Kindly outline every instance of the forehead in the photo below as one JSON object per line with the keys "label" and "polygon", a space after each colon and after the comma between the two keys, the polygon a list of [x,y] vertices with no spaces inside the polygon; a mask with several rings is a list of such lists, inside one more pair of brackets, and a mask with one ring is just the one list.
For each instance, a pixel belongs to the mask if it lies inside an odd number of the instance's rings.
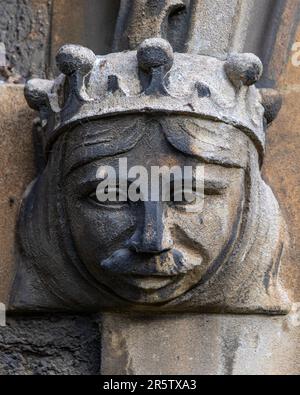
{"label": "forehead", "polygon": [[174,116],[163,115],[154,117],[139,115],[130,115],[91,121],[77,126],[66,134],[65,172],[69,172],[74,169],[91,162],[105,160],[110,157],[123,156],[145,163],[145,155],[149,158],[157,158],[167,154],[171,161],[176,158],[181,160],[185,157],[226,167],[246,168],[248,160],[248,153],[250,141],[245,134],[233,127],[223,123],[210,121],[192,117]]}

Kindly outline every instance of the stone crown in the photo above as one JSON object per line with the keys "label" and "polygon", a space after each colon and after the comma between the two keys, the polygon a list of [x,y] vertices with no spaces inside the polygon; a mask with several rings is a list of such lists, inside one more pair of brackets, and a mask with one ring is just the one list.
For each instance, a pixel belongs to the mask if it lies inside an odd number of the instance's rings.
{"label": "stone crown", "polygon": [[44,129],[44,147],[46,151],[62,132],[78,123],[93,119],[127,113],[173,113],[191,115],[226,123],[239,128],[251,138],[261,155],[263,155],[265,143],[265,125],[273,120],[280,108],[281,102],[274,92],[270,95],[267,90],[260,91],[253,86],[262,76],[263,66],[259,58],[252,54],[230,54],[226,61],[206,56],[192,54],[174,53],[170,44],[165,39],[153,38],[144,41],[137,50],[100,56],[96,56],[91,50],[80,46],[64,45],[57,54],[57,66],[62,73],[55,81],[35,79],[28,81],[25,87],[25,96],[31,108],[39,111]]}

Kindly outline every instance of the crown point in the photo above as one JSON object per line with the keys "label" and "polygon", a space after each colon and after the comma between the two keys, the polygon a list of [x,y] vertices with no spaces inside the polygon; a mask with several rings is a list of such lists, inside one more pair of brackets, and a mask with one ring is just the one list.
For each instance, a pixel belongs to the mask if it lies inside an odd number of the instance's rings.
{"label": "crown point", "polygon": [[268,125],[269,124],[272,123],[276,118],[282,106],[283,100],[281,95],[277,90],[273,89],[269,89],[263,88],[265,89],[260,89],[260,91],[262,99],[262,103],[265,110],[265,114],[264,115]]}
{"label": "crown point", "polygon": [[48,100],[48,94],[51,90],[53,86],[53,81],[40,79],[32,79],[27,82],[24,89],[24,94],[29,106],[33,109],[38,111],[43,106],[47,104]]}
{"label": "crown point", "polygon": [[139,67],[148,73],[152,69],[161,67],[165,67],[167,71],[170,70],[173,64],[174,56],[172,47],[169,42],[163,39],[159,38],[152,38],[144,41],[139,47],[137,52],[137,56]]}
{"label": "crown point", "polygon": [[92,69],[96,59],[96,55],[89,49],[81,46],[73,45],[65,45],[59,50],[56,56],[56,60],[58,68],[62,73],[66,75],[70,75],[77,71],[79,71],[84,75],[88,74]]}
{"label": "crown point", "polygon": [[256,55],[248,53],[242,54],[234,54],[230,55],[225,64],[225,71],[229,79],[236,87],[240,87],[241,85],[250,86],[254,84],[259,81],[262,75],[263,71],[263,66],[261,61]]}

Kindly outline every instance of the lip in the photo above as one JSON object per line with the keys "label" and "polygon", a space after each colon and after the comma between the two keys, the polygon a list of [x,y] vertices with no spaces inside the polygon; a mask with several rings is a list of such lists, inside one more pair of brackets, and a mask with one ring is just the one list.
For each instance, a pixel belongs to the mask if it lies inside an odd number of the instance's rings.
{"label": "lip", "polygon": [[120,276],[124,282],[136,288],[141,289],[148,292],[155,291],[159,290],[177,281],[183,275],[164,276],[166,275],[146,275],[148,276],[142,275],[124,275]]}

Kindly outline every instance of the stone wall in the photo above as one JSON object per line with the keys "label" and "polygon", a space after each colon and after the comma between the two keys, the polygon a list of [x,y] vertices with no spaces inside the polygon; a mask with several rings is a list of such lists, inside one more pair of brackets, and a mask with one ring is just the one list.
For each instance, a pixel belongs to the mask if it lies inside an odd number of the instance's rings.
{"label": "stone wall", "polygon": [[8,0],[1,2],[0,27],[0,42],[4,43],[6,49],[8,69],[4,69],[0,70],[0,78],[5,80],[10,77],[10,82],[16,81],[21,82],[28,78],[33,76],[45,78],[48,73],[49,55],[49,45],[51,26],[51,21],[50,17],[52,4],[52,0]]}
{"label": "stone wall", "polygon": [[[292,53],[290,50],[288,56],[284,69],[278,72],[279,76],[277,86],[283,97],[283,107],[277,119],[269,130],[268,135],[267,153],[264,168],[264,174],[267,181],[271,186],[279,201],[289,228],[290,244],[288,265],[283,269],[282,275],[291,294],[292,299],[296,301],[300,301],[300,202],[299,198],[300,194],[300,132],[298,123],[300,122],[299,110],[300,102],[300,87],[299,82],[300,68],[292,65]],[[295,41],[300,42],[300,27],[298,27]],[[274,59],[275,65],[278,65]]]}
{"label": "stone wall", "polygon": [[0,328],[0,375],[96,375],[100,373],[100,334],[97,320],[89,317],[67,316],[61,316],[20,317],[12,317],[8,319],[6,328]]}
{"label": "stone wall", "polygon": [[10,286],[15,271],[14,260],[15,232],[16,220],[22,196],[27,186],[33,179],[35,175],[32,129],[33,122],[35,115],[28,107],[23,94],[23,85],[4,84],[0,86],[0,156],[1,160],[0,173],[0,252],[0,302],[7,304]]}
{"label": "stone wall", "polygon": [[72,43],[81,44],[89,47],[99,54],[109,52],[112,45],[115,25],[119,8],[119,0],[72,0],[72,7],[70,7],[70,0],[9,0],[1,2],[0,25],[0,43],[5,45],[7,60],[7,67],[0,67],[0,80],[4,81],[21,83],[32,77],[47,78],[57,72],[55,64],[55,55],[60,46],[66,43]]}

